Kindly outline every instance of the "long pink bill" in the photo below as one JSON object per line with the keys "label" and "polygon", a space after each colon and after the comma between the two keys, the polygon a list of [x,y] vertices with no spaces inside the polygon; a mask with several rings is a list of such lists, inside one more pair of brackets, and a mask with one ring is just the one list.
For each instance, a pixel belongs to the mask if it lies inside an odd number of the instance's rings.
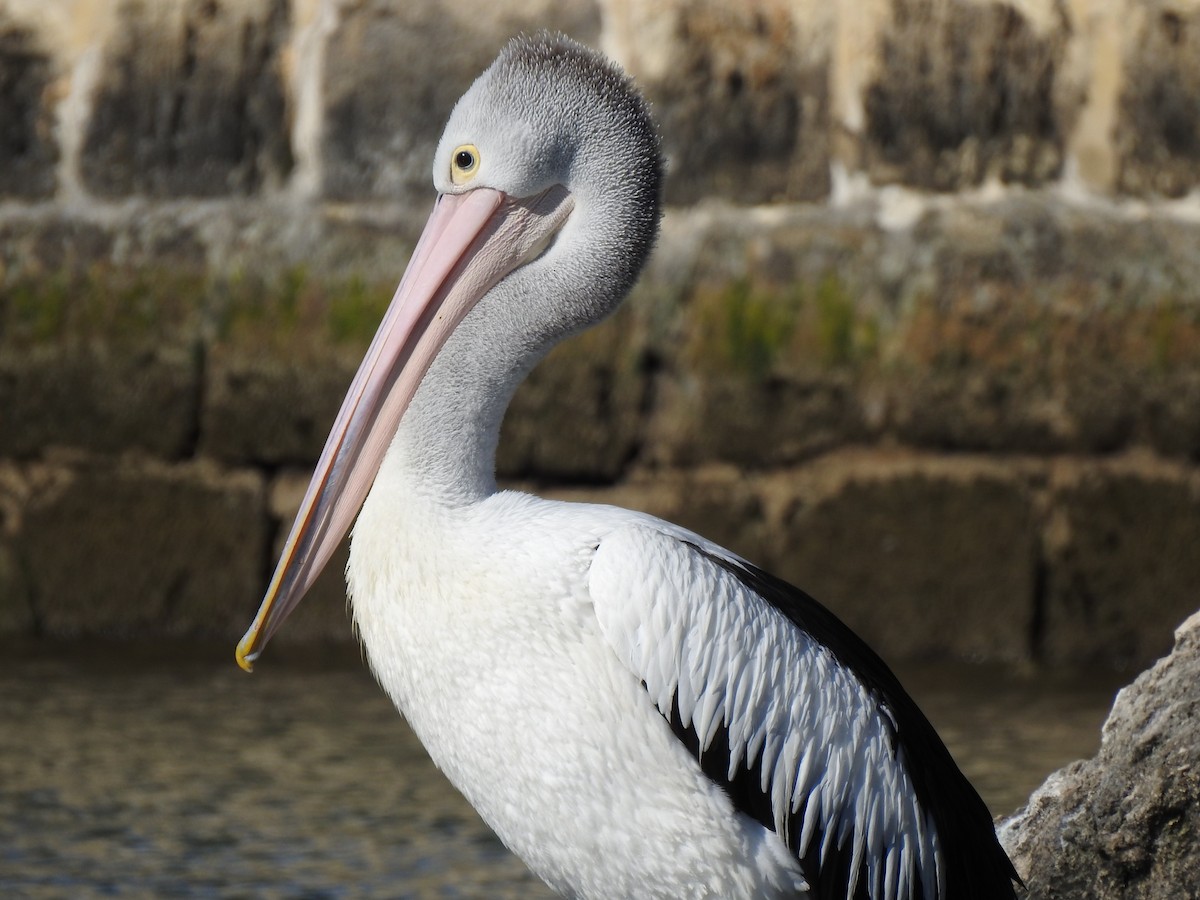
{"label": "long pink bill", "polygon": [[564,223],[574,204],[569,193],[559,186],[522,201],[486,187],[439,197],[402,279],[337,416],[258,613],[235,651],[238,664],[248,672],[275,631],[308,591],[351,526],[368,493],[402,417],[438,351],[473,306],[505,275],[538,255]]}

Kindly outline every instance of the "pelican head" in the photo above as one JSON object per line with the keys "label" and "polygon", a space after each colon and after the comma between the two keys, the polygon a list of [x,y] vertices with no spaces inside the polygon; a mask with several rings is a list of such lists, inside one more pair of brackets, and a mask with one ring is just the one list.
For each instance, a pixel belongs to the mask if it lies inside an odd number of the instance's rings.
{"label": "pelican head", "polygon": [[338,414],[258,614],[237,648],[237,662],[248,671],[273,633],[310,588],[357,515],[400,424],[422,382],[458,331],[503,333],[506,361],[500,365],[501,393],[508,392],[555,342],[601,319],[616,307],[639,273],[657,234],[663,169],[657,134],[643,99],[617,68],[598,54],[562,36],[543,34],[512,41],[457,103],[437,147],[432,170],[438,198],[405,273]]}

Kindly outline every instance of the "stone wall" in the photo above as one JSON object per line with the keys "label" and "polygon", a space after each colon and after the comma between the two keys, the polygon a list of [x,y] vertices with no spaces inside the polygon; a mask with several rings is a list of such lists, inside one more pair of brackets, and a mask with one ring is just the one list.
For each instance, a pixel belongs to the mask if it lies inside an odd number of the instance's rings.
{"label": "stone wall", "polygon": [[[615,320],[556,352],[519,394],[506,426],[499,467],[506,478],[556,494],[635,505],[691,525],[810,589],[892,658],[930,656],[1135,666],[1168,650],[1173,627],[1198,605],[1200,506],[1200,3],[1195,0],[866,0],[860,3],[608,0],[460,5],[437,0],[0,0],[0,635],[235,637],[249,620],[337,405],[430,207],[429,157],[450,105],[511,34],[546,27],[564,30],[618,58],[654,101],[670,162],[664,234],[644,280]],[[339,574],[332,571],[279,640],[350,640]]]}

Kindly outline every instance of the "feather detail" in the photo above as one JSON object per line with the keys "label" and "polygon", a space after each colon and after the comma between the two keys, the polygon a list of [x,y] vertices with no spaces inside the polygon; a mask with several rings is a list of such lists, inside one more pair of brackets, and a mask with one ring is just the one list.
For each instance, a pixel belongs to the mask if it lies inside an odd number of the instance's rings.
{"label": "feather detail", "polygon": [[[734,806],[775,833],[798,859],[815,898],[926,900],[1012,900],[1015,873],[996,839],[987,811],[926,720],[881,660],[830,613],[805,594],[689,534],[650,519],[653,525],[625,527],[602,540],[591,569],[590,586],[601,630],[708,777],[725,790]],[[653,623],[652,632],[635,642],[621,624],[633,620]]]}

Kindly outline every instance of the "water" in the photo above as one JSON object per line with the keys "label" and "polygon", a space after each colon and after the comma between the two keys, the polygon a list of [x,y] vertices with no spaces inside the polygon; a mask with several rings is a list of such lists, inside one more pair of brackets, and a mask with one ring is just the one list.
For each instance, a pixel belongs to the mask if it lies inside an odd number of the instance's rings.
{"label": "water", "polygon": [[[251,677],[235,669],[229,649],[148,652],[127,647],[0,647],[0,897],[59,898],[128,897],[312,898],[373,897],[543,898],[551,896],[503,847],[436,770],[354,655],[327,655],[316,660],[274,651]],[[1011,812],[1052,769],[1093,752],[1118,678],[1021,677],[992,668],[937,665],[900,672],[994,812]]]}

